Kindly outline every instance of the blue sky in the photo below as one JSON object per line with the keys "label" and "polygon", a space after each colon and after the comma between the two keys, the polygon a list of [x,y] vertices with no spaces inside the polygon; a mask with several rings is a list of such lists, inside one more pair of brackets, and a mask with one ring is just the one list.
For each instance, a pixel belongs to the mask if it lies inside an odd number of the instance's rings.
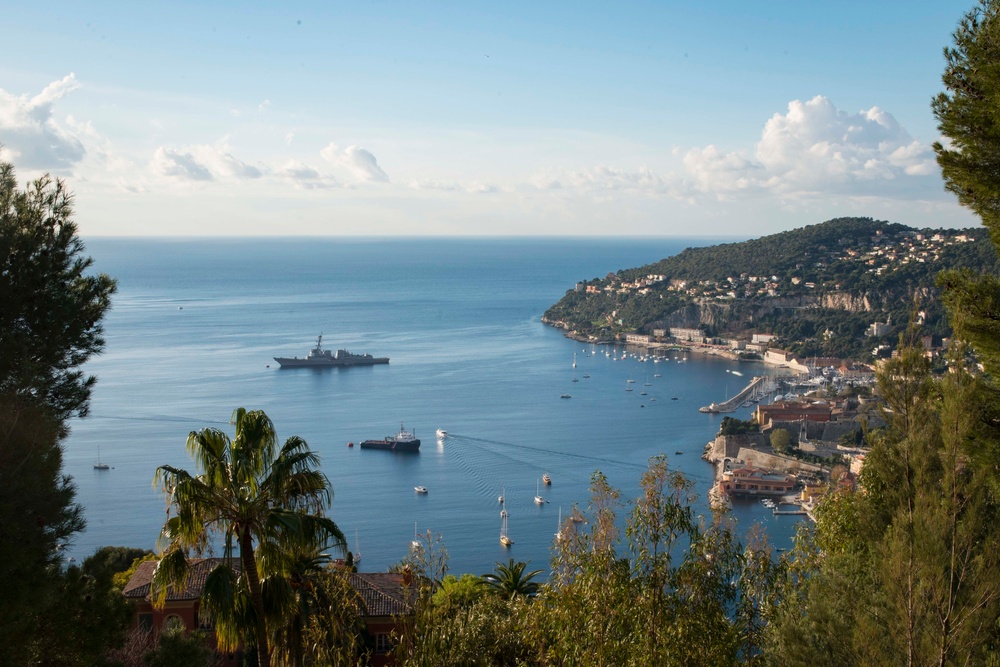
{"label": "blue sky", "polygon": [[942,51],[970,1],[900,2],[580,2],[197,2],[56,2],[8,5],[3,18],[6,57],[0,64],[0,142],[22,181],[46,171],[64,177],[76,195],[78,222],[83,235],[689,235],[756,236],[848,215],[865,215],[920,227],[959,227],[977,224],[945,191],[929,145],[939,138],[929,101],[941,89]]}

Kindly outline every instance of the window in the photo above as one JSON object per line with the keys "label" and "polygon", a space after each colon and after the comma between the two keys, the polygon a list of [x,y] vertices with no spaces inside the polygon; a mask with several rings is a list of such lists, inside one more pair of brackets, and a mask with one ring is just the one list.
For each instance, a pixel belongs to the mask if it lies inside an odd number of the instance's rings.
{"label": "window", "polygon": [[392,645],[389,634],[385,633],[379,633],[375,635],[375,652],[378,654],[384,654],[392,650]]}
{"label": "window", "polygon": [[204,616],[203,617],[200,613],[196,613],[194,621],[194,625],[199,629],[205,631],[210,631],[214,629],[214,625],[210,617]]}
{"label": "window", "polygon": [[152,632],[153,626],[153,613],[138,613],[138,627],[140,631],[147,633]]}
{"label": "window", "polygon": [[186,627],[184,622],[182,618],[175,614],[173,614],[166,617],[163,627],[165,630],[177,627],[184,628]]}

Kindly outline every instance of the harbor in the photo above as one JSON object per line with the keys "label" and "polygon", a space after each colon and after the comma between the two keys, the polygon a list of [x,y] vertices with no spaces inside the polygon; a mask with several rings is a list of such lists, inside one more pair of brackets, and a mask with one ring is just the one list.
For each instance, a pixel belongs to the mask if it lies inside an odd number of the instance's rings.
{"label": "harbor", "polygon": [[734,396],[719,403],[714,402],[698,409],[701,413],[723,413],[732,412],[750,402],[757,402],[764,396],[774,391],[775,383],[771,376],[765,375],[754,378],[744,389]]}

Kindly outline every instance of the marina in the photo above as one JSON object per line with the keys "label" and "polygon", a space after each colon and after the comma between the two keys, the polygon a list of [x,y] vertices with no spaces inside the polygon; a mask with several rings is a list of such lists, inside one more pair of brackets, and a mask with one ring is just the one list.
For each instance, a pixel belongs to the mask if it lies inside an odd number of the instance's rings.
{"label": "marina", "polygon": [[[755,403],[765,396],[774,391],[774,379],[770,376],[764,375],[753,379],[746,387],[733,397],[727,399],[720,403],[713,403],[698,409],[704,413],[725,413],[732,412],[741,407],[749,407],[748,403]],[[743,375],[738,372],[734,374]]]}

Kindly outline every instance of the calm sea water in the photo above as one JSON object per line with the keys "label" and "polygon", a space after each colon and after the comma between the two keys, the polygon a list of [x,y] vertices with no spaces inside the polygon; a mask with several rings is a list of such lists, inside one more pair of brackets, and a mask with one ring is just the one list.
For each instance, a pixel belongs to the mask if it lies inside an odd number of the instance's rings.
{"label": "calm sea water", "polygon": [[[708,240],[662,239],[461,240],[419,239],[159,240],[89,239],[86,247],[97,269],[118,278],[120,288],[106,322],[107,350],[86,369],[99,377],[89,418],[73,422],[64,465],[75,481],[88,524],[69,552],[79,560],[105,544],[153,548],[165,515],[164,499],[151,486],[155,468],[166,463],[194,470],[183,446],[188,432],[209,426],[226,428],[234,407],[266,410],[282,438],[300,435],[318,452],[336,493],[331,513],[370,572],[382,570],[404,557],[415,530],[442,535],[453,572],[485,573],[510,556],[546,570],[559,512],[586,506],[591,475],[599,469],[628,499],[637,496],[639,478],[650,457],[662,452],[706,494],[713,468],[699,458],[705,443],[715,435],[720,417],[698,413],[697,407],[734,393],[758,369],[743,363],[744,379],[730,375],[737,363],[695,357],[684,363],[613,359],[540,323],[540,315],[577,281],[652,262]],[[327,347],[392,357],[389,365],[343,369],[279,369],[272,356],[303,356],[322,332]],[[396,433],[401,421],[424,441],[418,455],[402,455],[347,447],[347,443]],[[775,541],[787,547],[795,517],[775,517],[749,502],[733,509],[742,526],[760,519]],[[498,494],[506,494],[512,549],[500,547]],[[542,473],[551,473],[553,484],[540,490],[548,503],[537,506],[533,498]],[[442,444],[435,441],[437,427],[452,434]],[[93,470],[98,454],[113,469]],[[415,495],[414,485],[427,486],[429,494]],[[625,392],[626,380],[635,379],[635,392]]]}

